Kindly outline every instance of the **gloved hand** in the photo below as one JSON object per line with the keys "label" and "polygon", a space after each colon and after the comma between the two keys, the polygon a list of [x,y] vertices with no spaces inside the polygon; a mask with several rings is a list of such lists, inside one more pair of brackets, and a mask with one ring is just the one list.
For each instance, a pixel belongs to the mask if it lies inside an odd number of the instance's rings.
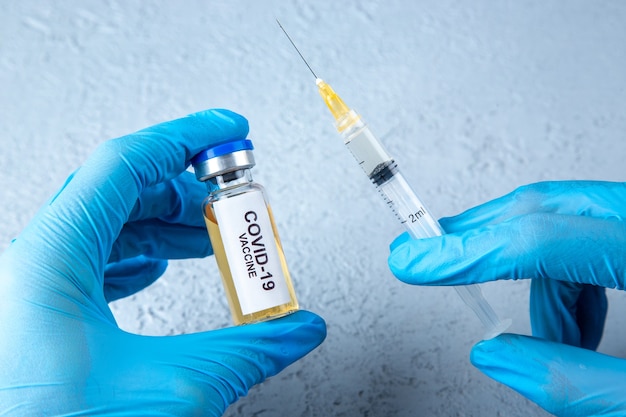
{"label": "gloved hand", "polygon": [[531,278],[531,318],[534,337],[505,334],[477,344],[472,350],[471,359],[474,365],[491,377],[513,388],[548,411],[560,416],[626,415],[626,398],[622,385],[626,377],[626,361],[593,352],[601,339],[607,307],[604,288],[626,289],[626,184],[586,181],[533,183],[455,217],[441,219],[441,225],[449,235],[413,241],[404,234],[392,243],[389,265],[393,273],[404,282],[421,285],[463,285],[503,279]]}
{"label": "gloved hand", "polygon": [[147,286],[164,272],[168,258],[207,257],[212,251],[199,207],[206,193],[203,185],[185,171],[192,156],[212,144],[245,138],[249,128],[244,118],[227,110],[210,110],[155,126],[102,144],[32,221],[0,258],[0,415],[220,415],[252,386],[275,374],[319,345],[325,337],[325,325],[322,319],[312,313],[301,311],[274,321],[201,333],[164,337],[149,337],[130,334],[118,328],[107,302],[133,293]]}

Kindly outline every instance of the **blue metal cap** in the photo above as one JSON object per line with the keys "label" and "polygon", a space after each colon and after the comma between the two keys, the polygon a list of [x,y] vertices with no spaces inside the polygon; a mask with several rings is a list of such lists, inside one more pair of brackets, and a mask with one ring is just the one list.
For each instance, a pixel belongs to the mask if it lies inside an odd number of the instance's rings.
{"label": "blue metal cap", "polygon": [[220,144],[203,150],[191,159],[197,179],[201,181],[205,181],[211,178],[231,172],[253,167],[255,163],[252,150],[254,149],[252,141],[245,139]]}
{"label": "blue metal cap", "polygon": [[248,139],[242,139],[244,140],[239,140],[220,144],[213,147],[209,148],[203,150],[192,158],[191,162],[194,166],[199,163],[203,162],[209,159],[221,156],[235,152],[243,150],[252,150],[254,149],[252,141]]}

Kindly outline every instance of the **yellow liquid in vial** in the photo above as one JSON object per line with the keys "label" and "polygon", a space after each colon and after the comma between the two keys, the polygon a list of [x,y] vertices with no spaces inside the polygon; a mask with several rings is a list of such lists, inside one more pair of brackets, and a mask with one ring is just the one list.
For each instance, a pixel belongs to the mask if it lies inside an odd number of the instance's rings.
{"label": "yellow liquid in vial", "polygon": [[206,204],[204,210],[204,216],[216,260],[225,289],[225,291],[235,325],[254,323],[287,315],[298,310],[299,307],[291,279],[282,247],[278,235],[271,209],[267,207],[269,216],[283,274],[285,278],[290,297],[290,301],[287,303],[252,313],[243,315],[242,311],[225,250],[221,234],[213,211],[210,204]]}

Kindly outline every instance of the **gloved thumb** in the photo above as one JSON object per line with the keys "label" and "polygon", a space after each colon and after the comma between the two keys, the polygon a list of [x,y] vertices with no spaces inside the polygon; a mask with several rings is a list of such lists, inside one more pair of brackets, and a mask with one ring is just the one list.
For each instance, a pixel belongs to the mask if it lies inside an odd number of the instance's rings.
{"label": "gloved thumb", "polygon": [[626,411],[626,397],[624,393],[623,382],[626,375],[626,361],[589,350],[531,337],[512,334],[503,334],[493,339],[482,341],[475,345],[471,353],[471,362],[488,376],[512,388],[549,412],[559,416],[611,416],[624,415]]}
{"label": "gloved thumb", "polygon": [[[326,324],[319,316],[307,311],[299,311],[285,317],[261,323],[222,329],[214,331],[170,337],[160,340],[160,352],[167,352],[167,361],[185,375],[191,373],[194,387],[204,387],[208,390],[199,395],[194,395],[196,401],[203,397],[204,408],[211,411],[207,415],[221,415],[228,406],[247,393],[252,386],[279,372],[317,347],[326,337]],[[187,379],[181,375],[178,375],[177,380]]]}

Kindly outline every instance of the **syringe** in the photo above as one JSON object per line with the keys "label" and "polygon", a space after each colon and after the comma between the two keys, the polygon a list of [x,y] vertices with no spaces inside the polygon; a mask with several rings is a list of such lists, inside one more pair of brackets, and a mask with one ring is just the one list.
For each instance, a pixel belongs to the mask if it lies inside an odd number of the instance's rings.
{"label": "syringe", "polygon": [[[376,187],[390,208],[412,237],[416,239],[441,236],[444,232],[439,224],[409,185],[400,171],[397,164],[355,111],[349,108],[330,86],[315,74],[280,23],[280,27],[314,76],[320,94],[335,120],[335,126],[342,136],[344,143],[360,166]],[[476,314],[486,329],[485,339],[493,338],[507,329],[511,323],[510,319],[501,321],[484,297],[478,285],[455,286],[455,288],[460,297]]]}
{"label": "syringe", "polygon": [[[343,101],[328,84],[319,78],[315,78],[320,93],[335,120],[336,127],[344,140],[344,143],[366,174],[374,184],[384,199],[387,205],[409,232],[412,237],[417,239],[440,236],[444,233],[441,227],[405,179],[394,160],[388,153],[355,111],[347,107]],[[493,309],[485,299],[478,285],[455,286],[462,300],[474,311],[486,329],[485,339],[492,338],[503,332],[511,324],[511,320],[500,321]]]}

